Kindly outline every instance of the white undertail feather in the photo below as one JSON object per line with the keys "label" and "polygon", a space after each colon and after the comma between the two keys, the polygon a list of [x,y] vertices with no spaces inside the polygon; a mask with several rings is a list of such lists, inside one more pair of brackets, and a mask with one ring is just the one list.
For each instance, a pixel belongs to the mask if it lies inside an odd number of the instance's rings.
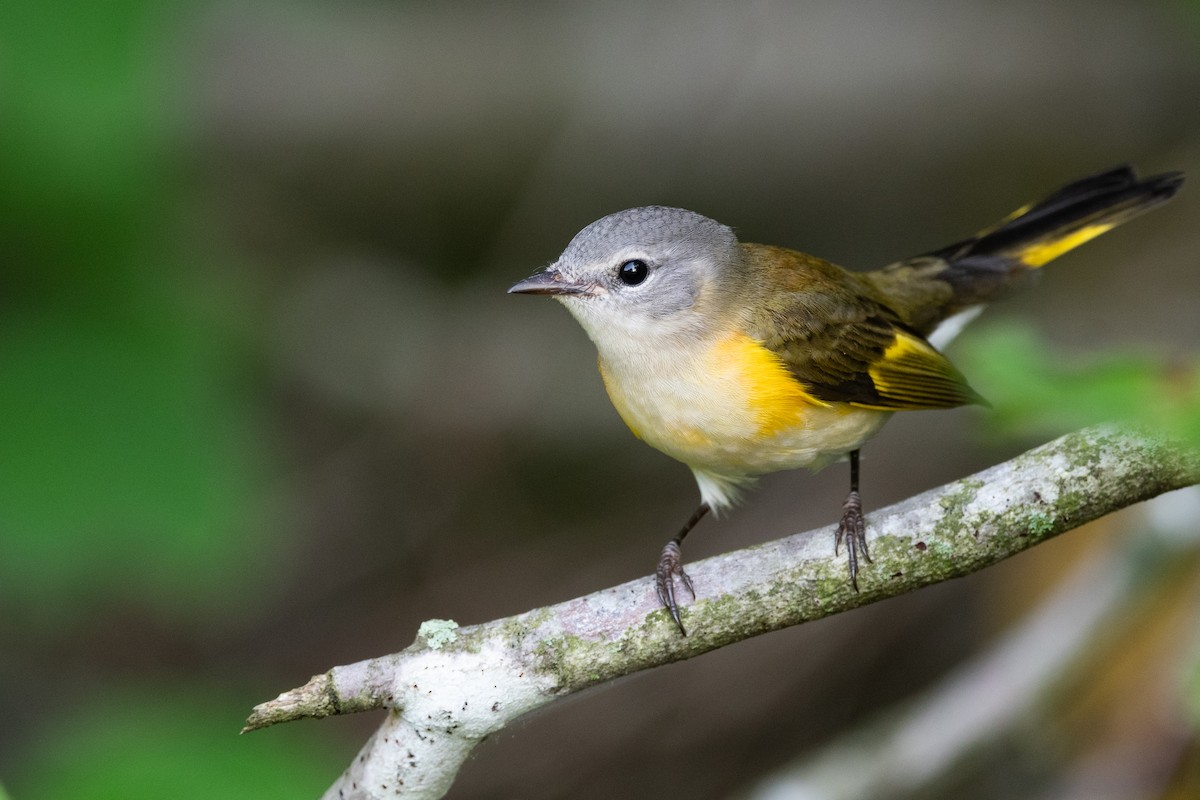
{"label": "white undertail feather", "polygon": [[941,322],[926,340],[936,349],[941,351],[955,339],[961,331],[983,311],[984,305],[975,305],[953,315]]}
{"label": "white undertail feather", "polygon": [[732,507],[739,501],[742,491],[754,482],[755,478],[751,476],[734,477],[714,474],[693,467],[692,470],[701,495],[701,500],[715,514]]}

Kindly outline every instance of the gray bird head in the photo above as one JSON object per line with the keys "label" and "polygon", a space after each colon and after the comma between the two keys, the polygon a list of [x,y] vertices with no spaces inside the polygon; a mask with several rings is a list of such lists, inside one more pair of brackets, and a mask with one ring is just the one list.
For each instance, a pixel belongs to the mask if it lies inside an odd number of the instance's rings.
{"label": "gray bird head", "polygon": [[659,336],[697,332],[704,321],[697,312],[712,306],[714,290],[738,258],[737,240],[730,228],[694,212],[670,207],[652,206],[625,210],[602,218],[578,233],[553,265],[508,289],[512,293],[549,294],[562,301],[603,351],[603,342],[614,336]]}

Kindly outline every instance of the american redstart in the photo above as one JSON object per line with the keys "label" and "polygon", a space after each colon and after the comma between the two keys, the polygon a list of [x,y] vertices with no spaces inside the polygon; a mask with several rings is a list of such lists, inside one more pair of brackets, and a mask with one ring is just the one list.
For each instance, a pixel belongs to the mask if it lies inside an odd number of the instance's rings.
{"label": "american redstart", "polygon": [[1180,172],[1140,179],[1126,166],[1084,178],[1017,210],[993,226],[952,245],[869,272],[850,272],[820,258],[780,247],[738,242],[731,228],[688,210],[656,206],[634,208],[603,217],[577,234],[554,264],[511,287],[510,292],[551,295],[563,302],[598,347],[600,372],[613,405],[636,436],[693,469],[702,503],[663,551],[656,572],[657,595],[683,632],[675,595],[675,577],[696,596],[682,565],[681,542],[706,512],[727,509],[756,475],[803,467],[816,470],[849,454],[851,480],[834,546],[847,545],[850,579],[856,591],[860,555],[869,562],[859,484],[859,450],[895,411],[948,408],[982,401],[960,373],[939,351],[965,320],[1055,258],[1172,197],[1183,182]]}

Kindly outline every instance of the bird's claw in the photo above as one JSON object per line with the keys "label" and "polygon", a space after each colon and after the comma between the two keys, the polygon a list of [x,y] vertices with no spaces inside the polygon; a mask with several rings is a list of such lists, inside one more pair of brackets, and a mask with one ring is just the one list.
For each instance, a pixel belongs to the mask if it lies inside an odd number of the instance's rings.
{"label": "bird's claw", "polygon": [[865,535],[865,522],[860,495],[857,491],[851,491],[843,506],[843,514],[836,533],[835,544],[835,554],[840,554],[840,546],[844,540],[847,547],[850,578],[852,586],[856,592],[859,590],[857,582],[858,566],[858,557],[860,553],[867,563],[871,563]]}
{"label": "bird's claw", "polygon": [[687,635],[681,619],[675,596],[675,577],[677,576],[682,584],[695,600],[695,592],[690,578],[682,567],[682,556],[680,544],[672,539],[663,549],[655,575],[656,591],[659,601],[668,611],[683,635]]}

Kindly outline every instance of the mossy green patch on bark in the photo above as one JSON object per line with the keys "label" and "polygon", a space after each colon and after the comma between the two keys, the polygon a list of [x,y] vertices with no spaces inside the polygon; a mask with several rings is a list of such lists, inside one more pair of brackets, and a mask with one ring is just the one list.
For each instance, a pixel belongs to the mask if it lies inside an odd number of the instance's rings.
{"label": "mossy green patch on bark", "polygon": [[985,485],[982,481],[966,479],[958,482],[956,491],[947,493],[938,500],[943,513],[940,519],[935,523],[930,545],[931,549],[943,544],[947,545],[960,535],[965,526],[967,507],[975,501],[979,490]]}
{"label": "mossy green patch on bark", "polygon": [[1055,521],[1051,516],[1039,510],[1028,511],[1025,517],[1024,526],[1030,534],[1040,539],[1045,537],[1054,531],[1055,527]]}
{"label": "mossy green patch on bark", "polygon": [[646,667],[671,660],[664,654],[668,649],[666,636],[679,637],[673,621],[668,619],[669,625],[649,620],[646,624],[629,632],[616,642],[586,639],[575,635],[565,635],[542,639],[533,651],[538,671],[553,678],[558,692],[571,692],[627,674],[631,664]]}

